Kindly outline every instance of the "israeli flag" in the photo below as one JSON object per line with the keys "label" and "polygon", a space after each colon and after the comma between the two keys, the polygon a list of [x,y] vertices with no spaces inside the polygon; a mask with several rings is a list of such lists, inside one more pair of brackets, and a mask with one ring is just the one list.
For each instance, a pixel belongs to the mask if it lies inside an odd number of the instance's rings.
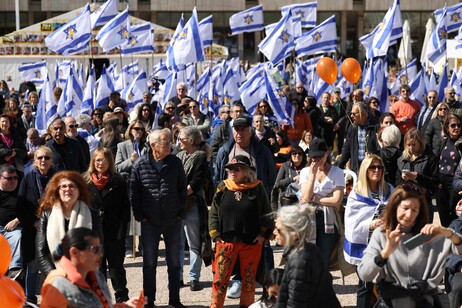
{"label": "israeli flag", "polygon": [[406,85],[410,83],[410,81],[414,79],[417,74],[417,60],[415,57],[410,63],[397,74],[396,79],[391,88],[390,89],[390,93],[395,95],[399,95],[399,90],[400,86],[406,84]]}
{"label": "israeli flag", "polygon": [[[56,112],[56,104],[54,100],[54,97],[52,89],[51,84],[48,77],[47,77],[43,85],[42,91],[41,91],[36,113],[36,121],[35,126],[38,131],[42,134],[46,132],[49,125],[54,119],[58,116]],[[47,108],[51,109],[49,113],[47,113]]]}
{"label": "israeli flag", "polygon": [[107,75],[105,66],[103,64],[103,67],[101,75],[97,82],[98,84],[97,90],[96,92],[95,107],[101,107],[108,104],[109,102],[109,98],[110,94],[114,91],[114,87],[111,80],[108,75]]}
{"label": "israeli flag", "polygon": [[48,70],[46,64],[46,60],[38,62],[32,63],[26,63],[21,65],[18,70],[23,80],[32,82],[36,85],[42,85],[48,77]]}
{"label": "israeli flag", "polygon": [[270,25],[265,26],[264,30],[265,32],[265,36],[269,36],[274,29],[278,24],[279,23],[271,23],[273,24],[268,24]]}
{"label": "israeli flag", "polygon": [[97,34],[95,38],[99,43],[103,50],[105,52],[125,44],[129,41],[130,37],[130,24],[129,20],[128,7],[127,8],[103,26]]}
{"label": "israeli flag", "polygon": [[203,43],[203,47],[205,48],[213,45],[213,17],[214,16],[210,15],[199,22],[199,31],[201,39]]}
{"label": "israeli flag", "polygon": [[342,76],[341,78],[336,85],[341,91],[340,97],[343,99],[345,99],[349,97],[353,90],[353,85],[351,82],[347,81],[345,77]]}
{"label": "israeli flag", "polygon": [[410,84],[411,92],[410,98],[419,102],[422,107],[425,103],[425,95],[427,92],[426,90],[424,78],[425,78],[424,74],[425,74],[423,67],[416,76],[411,82]]}
{"label": "israeli flag", "polygon": [[223,103],[224,93],[223,77],[225,70],[224,66],[225,62],[223,62],[213,67],[211,75],[211,83],[210,87],[209,98],[212,104],[219,104],[221,105]]}
{"label": "israeli flag", "polygon": [[309,31],[305,33],[301,36],[295,40],[295,49],[298,58],[299,57],[308,55],[312,55],[319,52],[335,52],[336,46],[337,46],[336,41],[337,37],[335,15],[332,16],[316,27]]}
{"label": "israeli flag", "polygon": [[76,117],[81,113],[81,107],[84,94],[82,89],[74,73],[74,71],[71,67],[71,70],[59,101],[58,106],[57,112],[61,117],[65,116],[69,116]]}
{"label": "israeli flag", "polygon": [[169,73],[170,73],[167,68],[165,64],[165,62],[164,64],[161,58],[159,62],[153,67],[152,76],[152,77],[156,77],[159,79],[166,79]]}
{"label": "israeli flag", "polygon": [[129,39],[126,44],[122,45],[120,51],[122,55],[134,54],[143,53],[150,53],[154,52],[153,37],[154,29],[152,28],[150,23],[147,23],[135,26],[131,26]]}
{"label": "israeli flag", "polygon": [[115,0],[108,0],[108,1],[98,8],[98,9],[91,13],[90,17],[91,19],[91,29],[93,29],[97,26],[101,26],[105,24],[115,17],[118,13],[117,5],[117,1]]}
{"label": "israeli flag", "polygon": [[251,114],[253,114],[257,107],[259,102],[266,97],[266,88],[263,68],[261,65],[260,68],[247,76],[247,80],[243,83],[239,89],[240,95],[241,100],[247,111]]}
{"label": "israeli flag", "polygon": [[143,94],[148,91],[147,82],[147,76],[143,69],[141,71],[125,90],[121,93],[121,97],[127,101],[127,110],[128,112],[132,111],[135,106],[143,101]]}
{"label": "israeli flag", "polygon": [[454,71],[451,77],[450,84],[455,90],[456,95],[455,96],[456,100],[458,100],[459,101],[462,96],[462,66],[460,66],[458,72]]}
{"label": "israeli flag", "polygon": [[240,93],[238,87],[238,83],[232,67],[228,66],[228,67],[225,74],[223,82],[223,90],[224,96],[223,103],[226,104],[230,105],[232,102],[240,99]]}
{"label": "israeli flag", "polygon": [[442,73],[440,76],[439,81],[437,88],[438,94],[438,102],[440,102],[444,101],[444,90],[448,85],[448,80],[447,63],[445,63]]}
{"label": "israeli flag", "polygon": [[308,3],[287,5],[281,8],[281,12],[282,16],[286,16],[291,11],[293,16],[298,16],[301,22],[301,26],[305,28],[312,27],[316,27],[317,5],[317,1]]}
{"label": "israeli flag", "polygon": [[436,25],[434,29],[429,42],[427,46],[426,55],[427,59],[434,64],[435,64],[442,58],[447,55],[446,54],[447,28],[446,22],[447,20],[447,12],[446,7]]}
{"label": "israeli flag", "polygon": [[294,30],[295,26],[292,17],[292,13],[289,13],[279,21],[277,26],[273,30],[270,36],[265,37],[258,46],[259,50],[264,54],[273,65],[275,65],[289,56],[294,47]]}
{"label": "israeli flag", "polygon": [[[450,33],[456,31],[461,25],[462,27],[462,3],[459,3],[452,6],[446,8],[446,16],[447,20],[446,29],[448,33]],[[444,8],[442,8],[435,11],[434,12],[435,19],[438,20],[444,15]]]}
{"label": "israeli flag", "polygon": [[234,35],[246,32],[252,32],[260,30],[264,28],[263,14],[262,5],[257,6],[253,7],[241,12],[237,13],[233,15],[229,18],[229,22],[231,30],[231,35]]}
{"label": "israeli flag", "polygon": [[206,114],[210,113],[208,112],[213,110],[210,103],[209,96],[210,85],[211,73],[209,68],[207,67],[202,74],[198,79],[196,88],[197,92],[197,94],[196,99],[200,106],[200,109],[202,113]]}
{"label": "israeli flag", "polygon": [[266,97],[269,104],[274,112],[274,114],[279,123],[283,125],[293,124],[294,111],[293,107],[271,76],[268,71],[269,70],[264,70],[264,74],[266,93]]}
{"label": "israeli flag", "polygon": [[[184,27],[184,14],[181,14],[180,19],[178,23],[175,31],[169,43],[169,45],[167,51],[167,59],[166,64],[169,71],[179,71],[185,68],[184,65],[180,66],[179,66],[175,63],[174,58],[173,58],[169,60],[169,54],[174,52],[173,51],[173,45],[174,43],[180,36]],[[174,55],[170,56],[171,57]]]}
{"label": "israeli flag", "polygon": [[70,55],[83,52],[88,49],[91,36],[90,13],[90,5],[87,3],[81,15],[76,17],[56,30],[45,38],[45,45],[51,50],[59,54],[66,55]]}
{"label": "israeli flag", "polygon": [[82,101],[82,110],[81,110],[83,114],[91,115],[91,114],[94,109],[95,87],[95,80],[96,82],[95,74],[95,70],[93,64],[90,70],[89,75],[87,79],[86,85],[84,91],[84,95]]}

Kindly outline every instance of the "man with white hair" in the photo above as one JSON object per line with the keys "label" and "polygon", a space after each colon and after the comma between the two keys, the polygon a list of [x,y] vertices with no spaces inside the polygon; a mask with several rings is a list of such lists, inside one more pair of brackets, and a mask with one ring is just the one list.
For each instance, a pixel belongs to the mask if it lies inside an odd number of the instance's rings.
{"label": "man with white hair", "polygon": [[178,115],[179,111],[177,107],[181,102],[183,98],[190,97],[188,98],[192,99],[191,97],[187,96],[188,89],[186,83],[184,82],[179,82],[176,87],[176,92],[177,92],[176,96],[171,97],[168,101],[173,102],[176,108],[177,112]]}
{"label": "man with white hair", "polygon": [[90,133],[90,128],[91,118],[89,115],[85,114],[80,114],[80,115],[76,117],[76,122],[78,125],[77,131],[78,135],[85,139],[89,146],[90,156],[92,156],[94,151],[99,147],[101,146],[99,141]]}
{"label": "man with white hair", "polygon": [[88,166],[90,162],[90,150],[88,142],[82,137],[78,134],[78,125],[74,117],[69,116],[63,119],[66,125],[66,135],[67,137],[76,139],[80,144],[84,155],[85,163]]}
{"label": "man with white hair", "polygon": [[166,248],[166,258],[168,273],[169,305],[178,308],[186,307],[180,302],[180,246],[182,223],[180,218],[184,217],[187,188],[187,182],[185,172],[181,160],[175,156],[171,154],[172,137],[169,129],[154,130],[149,136],[149,143],[151,151],[137,159],[132,166],[130,182],[130,198],[135,219],[141,223],[141,237],[143,248],[143,285],[144,293],[148,298],[148,303],[143,307],[155,307],[154,302],[156,298],[156,273],[160,238],[163,237]]}
{"label": "man with white hair", "polygon": [[456,100],[455,97],[455,91],[454,87],[450,86],[449,86],[444,89],[445,100],[444,98],[444,100],[448,105],[450,109],[450,113],[452,113],[456,114],[460,117],[462,117],[462,103]]}

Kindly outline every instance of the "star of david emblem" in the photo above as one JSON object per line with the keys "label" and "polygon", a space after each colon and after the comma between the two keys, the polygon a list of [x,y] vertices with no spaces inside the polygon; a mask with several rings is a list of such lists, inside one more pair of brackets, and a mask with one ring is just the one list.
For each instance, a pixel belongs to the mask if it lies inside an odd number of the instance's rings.
{"label": "star of david emblem", "polygon": [[35,77],[41,79],[42,77],[40,70],[36,70],[38,71],[35,71]]}
{"label": "star of david emblem", "polygon": [[131,90],[128,94],[128,99],[131,100],[134,96],[134,94]]}
{"label": "star of david emblem", "polygon": [[445,29],[444,28],[440,28],[438,31],[438,36],[440,40],[442,39],[446,39],[447,37],[447,33]]}
{"label": "star of david emblem", "polygon": [[61,76],[63,76],[63,72],[62,69],[59,69],[58,75]]}
{"label": "star of david emblem", "polygon": [[77,33],[76,24],[72,25],[71,25],[64,30],[64,32],[66,35],[66,39],[70,39],[72,40],[76,34]]}
{"label": "star of david emblem", "polygon": [[244,21],[246,24],[250,24],[254,21],[253,19],[253,15],[249,14],[245,16],[244,17]]}
{"label": "star of david emblem", "polygon": [[118,33],[121,37],[122,38],[129,38],[129,33],[126,26],[122,26],[118,32]]}
{"label": "star of david emblem", "polygon": [[294,13],[300,17],[300,18],[304,18],[305,16],[304,11],[300,9],[300,10],[296,12]]}
{"label": "star of david emblem", "polygon": [[205,105],[209,104],[208,103],[208,101],[207,97],[203,96],[201,99],[202,103]]}
{"label": "star of david emblem", "polygon": [[214,95],[213,97],[213,101],[218,102],[220,97],[218,95]]}
{"label": "star of david emblem", "polygon": [[185,40],[187,38],[188,34],[188,29],[186,29],[188,28],[184,29],[179,33],[179,37],[176,39],[180,41],[181,40]]}
{"label": "star of david emblem", "polygon": [[279,37],[279,39],[280,39],[284,42],[282,43],[287,43],[289,40],[291,36],[287,31],[288,30],[284,30]]}
{"label": "star of david emblem", "polygon": [[313,40],[316,42],[317,42],[322,38],[322,34],[318,31],[316,31],[312,36]]}
{"label": "star of david emblem", "polygon": [[456,12],[452,14],[450,19],[451,19],[452,22],[457,22],[461,19],[460,14],[461,13]]}
{"label": "star of david emblem", "polygon": [[366,84],[366,86],[364,88],[364,94],[367,96],[369,96],[371,89],[370,84]]}
{"label": "star of david emblem", "polygon": [[408,81],[406,76],[404,75],[400,77],[400,80],[401,84],[407,84]]}
{"label": "star of david emblem", "polygon": [[129,43],[129,45],[133,46],[137,44],[138,42],[137,38],[134,36],[130,36]]}
{"label": "star of david emblem", "polygon": [[224,98],[224,102],[227,104],[232,102],[232,97],[227,94],[225,94]]}

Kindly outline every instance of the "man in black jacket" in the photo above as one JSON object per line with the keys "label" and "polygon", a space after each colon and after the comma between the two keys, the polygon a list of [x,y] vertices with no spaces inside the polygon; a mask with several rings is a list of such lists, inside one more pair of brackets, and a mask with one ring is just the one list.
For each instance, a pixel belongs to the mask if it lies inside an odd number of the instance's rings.
{"label": "man in black jacket", "polygon": [[180,245],[182,221],[187,192],[187,184],[185,174],[181,160],[170,153],[172,136],[169,129],[154,130],[149,136],[150,152],[136,160],[132,167],[130,182],[130,198],[135,219],[141,222],[141,234],[143,249],[143,282],[144,294],[149,298],[146,307],[154,307],[156,288],[156,272],[160,237],[163,236],[166,248],[166,258],[168,273],[169,305],[179,308],[186,307],[181,304],[179,291],[180,287]]}

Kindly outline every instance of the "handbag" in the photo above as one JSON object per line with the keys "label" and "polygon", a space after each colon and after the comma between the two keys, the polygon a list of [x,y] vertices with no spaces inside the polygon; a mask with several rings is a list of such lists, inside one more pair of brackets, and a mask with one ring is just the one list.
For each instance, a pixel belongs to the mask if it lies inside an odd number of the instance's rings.
{"label": "handbag", "polygon": [[297,200],[297,194],[300,190],[301,189],[299,184],[296,182],[292,182],[294,183],[289,184],[284,193],[284,197]]}

